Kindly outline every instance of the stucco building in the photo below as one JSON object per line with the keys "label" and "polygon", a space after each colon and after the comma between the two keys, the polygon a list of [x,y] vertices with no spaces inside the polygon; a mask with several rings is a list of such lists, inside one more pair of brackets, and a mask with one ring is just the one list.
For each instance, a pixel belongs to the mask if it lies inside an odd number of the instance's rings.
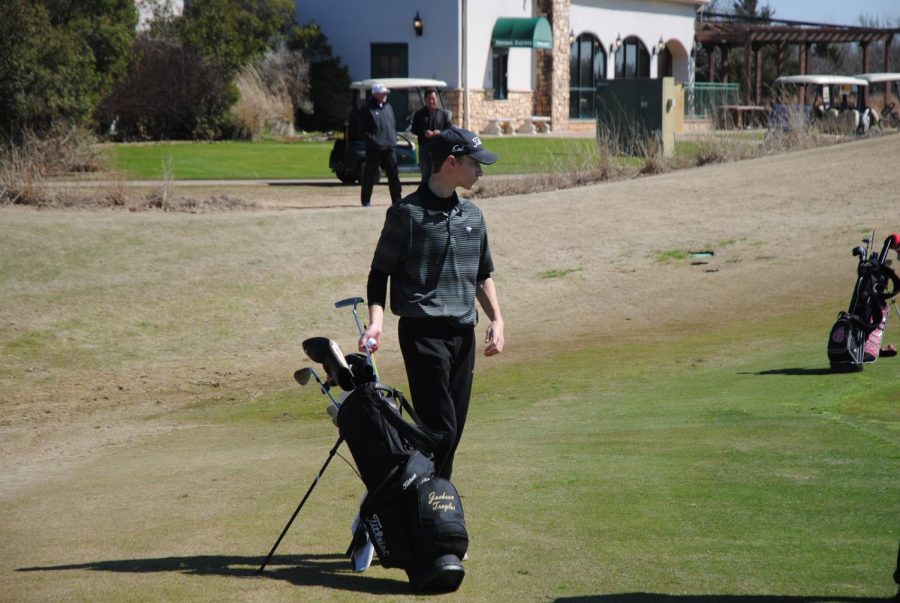
{"label": "stucco building", "polygon": [[593,88],[597,80],[619,78],[653,78],[671,76],[681,83],[693,82],[694,12],[710,0],[444,0],[440,2],[416,0],[365,1],[357,0],[297,0],[297,20],[318,23],[355,81],[375,77],[421,77],[445,80],[449,89],[443,94],[456,123],[480,132],[494,118],[522,119],[533,115],[550,117],[554,131],[586,126],[593,127]]}

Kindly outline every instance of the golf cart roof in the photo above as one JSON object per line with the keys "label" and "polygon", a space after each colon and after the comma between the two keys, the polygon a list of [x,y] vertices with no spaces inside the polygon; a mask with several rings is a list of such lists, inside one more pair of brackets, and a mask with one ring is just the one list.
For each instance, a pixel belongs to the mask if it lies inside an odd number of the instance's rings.
{"label": "golf cart roof", "polygon": [[857,75],[853,77],[866,80],[870,84],[880,82],[900,81],[900,72],[883,72],[881,73],[867,73]]}
{"label": "golf cart roof", "polygon": [[421,78],[376,78],[357,81],[352,83],[351,88],[357,90],[367,90],[376,84],[381,84],[391,90],[425,88],[447,88],[447,83],[441,80]]}
{"label": "golf cart roof", "polygon": [[855,77],[835,75],[794,75],[792,76],[782,76],[776,79],[776,83],[800,85],[830,85],[853,86],[868,86],[868,81]]}

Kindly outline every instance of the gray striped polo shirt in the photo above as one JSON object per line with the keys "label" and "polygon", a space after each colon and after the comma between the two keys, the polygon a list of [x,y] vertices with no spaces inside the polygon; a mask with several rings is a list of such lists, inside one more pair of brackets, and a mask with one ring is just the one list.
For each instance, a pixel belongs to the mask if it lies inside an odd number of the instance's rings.
{"label": "gray striped polo shirt", "polygon": [[450,199],[437,198],[424,183],[418,190],[387,210],[386,219],[372,262],[372,267],[390,275],[390,308],[395,315],[409,318],[441,317],[449,319],[453,325],[470,327],[477,323],[478,315],[475,303],[478,276],[488,276],[494,269],[489,246],[486,225],[481,211],[476,205],[454,194]]}

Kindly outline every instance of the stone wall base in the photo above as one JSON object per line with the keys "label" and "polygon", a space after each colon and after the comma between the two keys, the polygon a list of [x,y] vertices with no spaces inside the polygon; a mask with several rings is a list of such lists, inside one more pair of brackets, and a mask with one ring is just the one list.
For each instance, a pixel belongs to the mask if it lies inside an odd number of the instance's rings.
{"label": "stone wall base", "polygon": [[[520,121],[533,115],[533,104],[534,94],[530,91],[509,91],[507,100],[493,100],[493,90],[469,90],[469,129],[477,133],[486,128],[490,120],[501,118],[511,118]],[[459,89],[442,91],[446,108],[452,112],[453,124],[463,128],[463,91]]]}

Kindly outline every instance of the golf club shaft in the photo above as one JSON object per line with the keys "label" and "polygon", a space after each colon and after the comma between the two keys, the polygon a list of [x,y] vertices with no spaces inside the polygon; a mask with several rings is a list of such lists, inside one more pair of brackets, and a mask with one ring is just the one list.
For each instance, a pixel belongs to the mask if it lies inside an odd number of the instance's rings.
{"label": "golf club shaft", "polygon": [[315,372],[312,373],[321,390],[330,400],[333,405],[337,408],[340,408],[340,406],[333,396],[331,394],[329,388],[328,390]]}
{"label": "golf club shaft", "polygon": [[328,457],[296,509],[262,564],[258,570],[258,574],[262,573],[274,554],[277,548],[302,508],[321,478],[330,462],[335,455],[339,446],[343,441],[343,437],[339,437],[330,451]]}
{"label": "golf club shaft", "polygon": [[[355,298],[352,308],[353,315],[358,331],[360,339],[364,336],[364,330],[358,316],[357,305],[363,302],[362,298]],[[373,370],[376,382],[380,382],[380,376],[379,378],[377,367],[367,342],[363,342],[368,361]],[[340,307],[342,306],[336,306],[344,302],[337,302],[335,306]],[[349,300],[344,300],[345,302]]]}

